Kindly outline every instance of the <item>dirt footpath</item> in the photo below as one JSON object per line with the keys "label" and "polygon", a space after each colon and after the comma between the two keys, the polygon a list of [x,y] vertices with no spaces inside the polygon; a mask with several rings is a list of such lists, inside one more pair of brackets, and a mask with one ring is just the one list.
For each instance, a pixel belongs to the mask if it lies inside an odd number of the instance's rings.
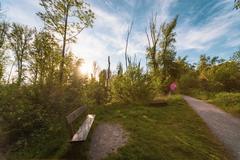
{"label": "dirt footpath", "polygon": [[128,139],[128,135],[124,130],[121,125],[117,124],[105,123],[104,124],[100,124],[94,131],[90,146],[90,152],[89,150],[90,158],[92,160],[100,160],[106,158],[108,154],[112,153],[116,153],[118,149],[126,144]]}

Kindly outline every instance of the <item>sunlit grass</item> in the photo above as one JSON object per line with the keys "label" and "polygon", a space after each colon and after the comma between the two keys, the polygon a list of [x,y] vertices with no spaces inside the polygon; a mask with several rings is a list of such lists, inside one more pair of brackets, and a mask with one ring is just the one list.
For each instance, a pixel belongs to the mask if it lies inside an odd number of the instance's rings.
{"label": "sunlit grass", "polygon": [[[197,160],[206,160],[228,159],[223,147],[219,143],[196,113],[189,107],[186,104],[179,96],[174,96],[168,99],[168,105],[163,107],[137,106],[128,106],[112,105],[94,108],[92,111],[96,114],[96,120],[94,126],[100,123],[108,122],[115,123],[120,123],[129,133],[130,138],[128,143],[125,147],[121,148],[117,154],[113,154],[108,157],[107,160],[127,159],[136,160],[151,160],[153,159],[158,160],[162,159],[167,160],[179,159],[180,160],[186,159]],[[87,147],[90,140],[88,140],[82,147],[81,155],[80,156],[87,157]],[[76,152],[70,152],[65,156],[78,157],[71,154],[76,154]],[[77,149],[81,149],[81,147]]]}

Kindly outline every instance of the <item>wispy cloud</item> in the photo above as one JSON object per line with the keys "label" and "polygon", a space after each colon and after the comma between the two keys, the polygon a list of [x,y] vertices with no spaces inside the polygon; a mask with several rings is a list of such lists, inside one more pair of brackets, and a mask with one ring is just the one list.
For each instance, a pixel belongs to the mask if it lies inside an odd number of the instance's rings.
{"label": "wispy cloud", "polygon": [[42,25],[42,23],[38,16],[35,14],[40,10],[40,6],[37,4],[40,2],[33,0],[24,0],[20,3],[15,2],[17,1],[10,0],[6,3],[4,4],[6,9],[7,20],[12,21],[10,22],[15,22],[31,26],[32,27],[36,27],[40,28]]}
{"label": "wispy cloud", "polygon": [[236,47],[236,46],[240,48],[240,33],[238,34],[237,34],[233,36],[232,35],[229,39],[228,37],[225,44],[226,47]]}
{"label": "wispy cloud", "polygon": [[[206,50],[211,49],[211,47],[215,45],[220,39],[223,40],[225,36],[227,36],[231,39],[233,35],[234,34],[230,34],[234,29],[238,22],[238,17],[236,16],[236,12],[229,10],[229,5],[232,5],[232,3],[229,4],[228,0],[223,2],[220,2],[216,4],[210,8],[206,8],[209,9],[213,13],[213,15],[209,15],[205,22],[205,23],[198,25],[193,25],[191,22],[191,17],[185,21],[182,25],[178,27],[177,32],[178,33],[177,38],[177,49],[181,51],[192,49],[195,50]],[[218,8],[219,7],[221,7],[221,10],[220,10],[213,12],[212,11]]]}
{"label": "wispy cloud", "polygon": [[[112,62],[112,66],[114,69],[119,61],[123,62],[124,58],[125,41],[127,29],[130,23],[133,18],[131,13],[122,13],[116,14],[103,9],[98,6],[92,6],[93,9],[96,15],[96,19],[93,30],[89,29],[90,30],[85,31],[79,36],[78,43],[73,46],[73,51],[79,56],[85,59],[85,70],[91,71],[92,67],[91,67],[93,59],[97,61],[101,68],[105,68],[107,63],[107,56],[111,56]],[[138,24],[134,24],[132,33],[131,33],[128,50],[128,54],[131,56],[137,55],[139,60],[141,59],[142,63],[145,63],[145,53],[147,42],[146,36],[144,30],[140,31],[136,30],[139,28]],[[170,8],[174,2],[178,0],[155,0],[153,6],[161,6],[158,10],[161,15],[160,20],[163,21],[170,19]],[[150,17],[152,13],[152,10],[146,13],[145,17],[147,22]],[[136,1],[128,1],[128,5],[131,7],[135,7]],[[106,5],[113,7],[111,1],[105,0]],[[147,24],[142,25],[148,25]]]}
{"label": "wispy cloud", "polygon": [[172,8],[177,4],[178,0],[157,0],[156,5],[157,8],[156,9],[159,16],[160,14],[160,23],[162,23],[169,20],[171,17],[172,19],[171,14],[171,8]]}
{"label": "wispy cloud", "polygon": [[93,6],[93,9],[96,15],[96,19],[94,25],[94,29],[88,29],[82,32],[78,38],[78,42],[74,45],[72,47],[73,50],[76,55],[85,59],[85,69],[86,71],[88,67],[88,72],[92,70],[91,66],[93,61],[97,61],[101,68],[105,67],[104,61],[105,63],[107,59],[107,56],[118,57],[117,59],[121,61],[121,57],[120,52],[124,46],[124,33],[126,32],[128,24],[127,20],[127,17],[123,17],[112,14],[96,6]]}
{"label": "wispy cloud", "polygon": [[[199,52],[206,51],[210,51],[219,48],[218,51],[222,49],[224,53],[237,47],[240,43],[239,35],[235,33],[240,33],[239,24],[239,12],[233,10],[233,4],[232,0],[213,0],[206,3],[199,3],[202,1],[194,0],[190,1],[174,0],[124,0],[120,1],[116,0],[89,0],[92,9],[96,15],[96,19],[93,28],[84,30],[79,36],[76,44],[73,44],[70,48],[77,56],[85,59],[85,71],[91,72],[92,66],[92,62],[96,60],[102,69],[106,68],[107,56],[111,56],[112,64],[112,68],[115,68],[117,63],[120,61],[124,62],[124,53],[126,34],[127,28],[133,18],[135,21],[129,43],[128,54],[132,56],[136,54],[142,61],[144,63],[145,57],[145,53],[147,42],[144,30],[147,25],[152,14],[153,13],[157,12],[159,16],[158,21],[160,23],[171,20],[176,14],[179,14],[179,22],[176,29],[177,35],[177,40],[176,47],[179,54],[188,53],[190,59],[194,59],[199,56]],[[7,16],[10,21],[12,21],[33,26],[41,27],[42,23],[35,13],[41,10],[37,0],[21,0],[21,2],[17,0],[6,0],[4,4],[7,11]],[[183,4],[189,5],[188,10],[180,7],[177,13],[176,7],[181,6]],[[196,55],[190,53],[193,51],[198,51]]]}

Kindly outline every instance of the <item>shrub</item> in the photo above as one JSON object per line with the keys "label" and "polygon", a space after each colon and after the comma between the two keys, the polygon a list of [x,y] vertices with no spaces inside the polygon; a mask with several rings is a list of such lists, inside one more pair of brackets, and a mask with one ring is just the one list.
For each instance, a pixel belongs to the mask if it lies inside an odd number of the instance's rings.
{"label": "shrub", "polygon": [[212,67],[207,73],[207,78],[208,76],[209,81],[207,89],[210,91],[238,91],[240,88],[240,72],[238,64],[235,62],[226,62]]}
{"label": "shrub", "polygon": [[[52,89],[49,91],[44,90],[46,89],[38,90],[36,93],[35,87],[29,86],[22,87],[18,87],[14,85],[6,85],[4,86],[0,86],[0,108],[1,118],[3,118],[2,126],[1,126],[3,133],[7,134],[7,140],[8,144],[11,144],[11,149],[9,152],[9,156],[14,156],[15,152],[17,154],[23,150],[31,150],[32,153],[25,152],[29,155],[26,157],[33,158],[32,156],[39,156],[47,153],[47,151],[61,146],[64,141],[65,143],[67,134],[65,124],[63,110],[65,105],[58,99],[64,99],[64,97],[59,96],[59,91]],[[53,145],[44,146],[40,143],[45,143],[52,144],[53,141],[59,141]],[[36,143],[37,140],[38,142],[40,137],[43,142]]]}
{"label": "shrub", "polygon": [[223,105],[227,105],[225,106],[230,105],[228,106],[235,105],[240,105],[240,93],[233,93],[221,92],[223,93],[219,93],[215,95],[214,101],[218,102],[216,103],[221,103]]}
{"label": "shrub", "polygon": [[84,96],[83,101],[84,99],[84,104],[89,105],[99,105],[103,104],[107,102],[107,88],[99,83],[99,82],[94,79],[91,79],[85,86],[84,92]]}
{"label": "shrub", "polygon": [[112,81],[112,89],[111,87],[112,95],[112,100],[113,102],[117,102],[135,104],[140,104],[149,102],[155,95],[155,93],[153,85],[151,80],[147,74],[143,73],[143,69],[138,65],[134,64],[130,64],[125,73],[115,76]]}
{"label": "shrub", "polygon": [[181,76],[180,80],[179,81],[179,87],[181,92],[184,93],[188,93],[195,89],[199,87],[199,81],[197,76],[195,72],[191,72],[187,73]]}

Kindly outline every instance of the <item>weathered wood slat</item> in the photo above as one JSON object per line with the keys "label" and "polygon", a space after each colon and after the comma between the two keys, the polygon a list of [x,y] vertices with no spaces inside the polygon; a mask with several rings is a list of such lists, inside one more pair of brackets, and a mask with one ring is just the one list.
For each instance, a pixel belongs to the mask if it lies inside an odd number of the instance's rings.
{"label": "weathered wood slat", "polygon": [[86,119],[80,127],[78,131],[76,132],[72,138],[72,142],[83,141],[85,141],[87,138],[89,132],[94,120],[95,116],[96,115],[91,114],[88,114]]}
{"label": "weathered wood slat", "polygon": [[87,107],[83,106],[81,107],[80,107],[73,112],[71,113],[67,116],[66,117],[67,121],[69,124],[73,122],[78,116],[79,118],[79,114],[80,115],[87,110]]}

